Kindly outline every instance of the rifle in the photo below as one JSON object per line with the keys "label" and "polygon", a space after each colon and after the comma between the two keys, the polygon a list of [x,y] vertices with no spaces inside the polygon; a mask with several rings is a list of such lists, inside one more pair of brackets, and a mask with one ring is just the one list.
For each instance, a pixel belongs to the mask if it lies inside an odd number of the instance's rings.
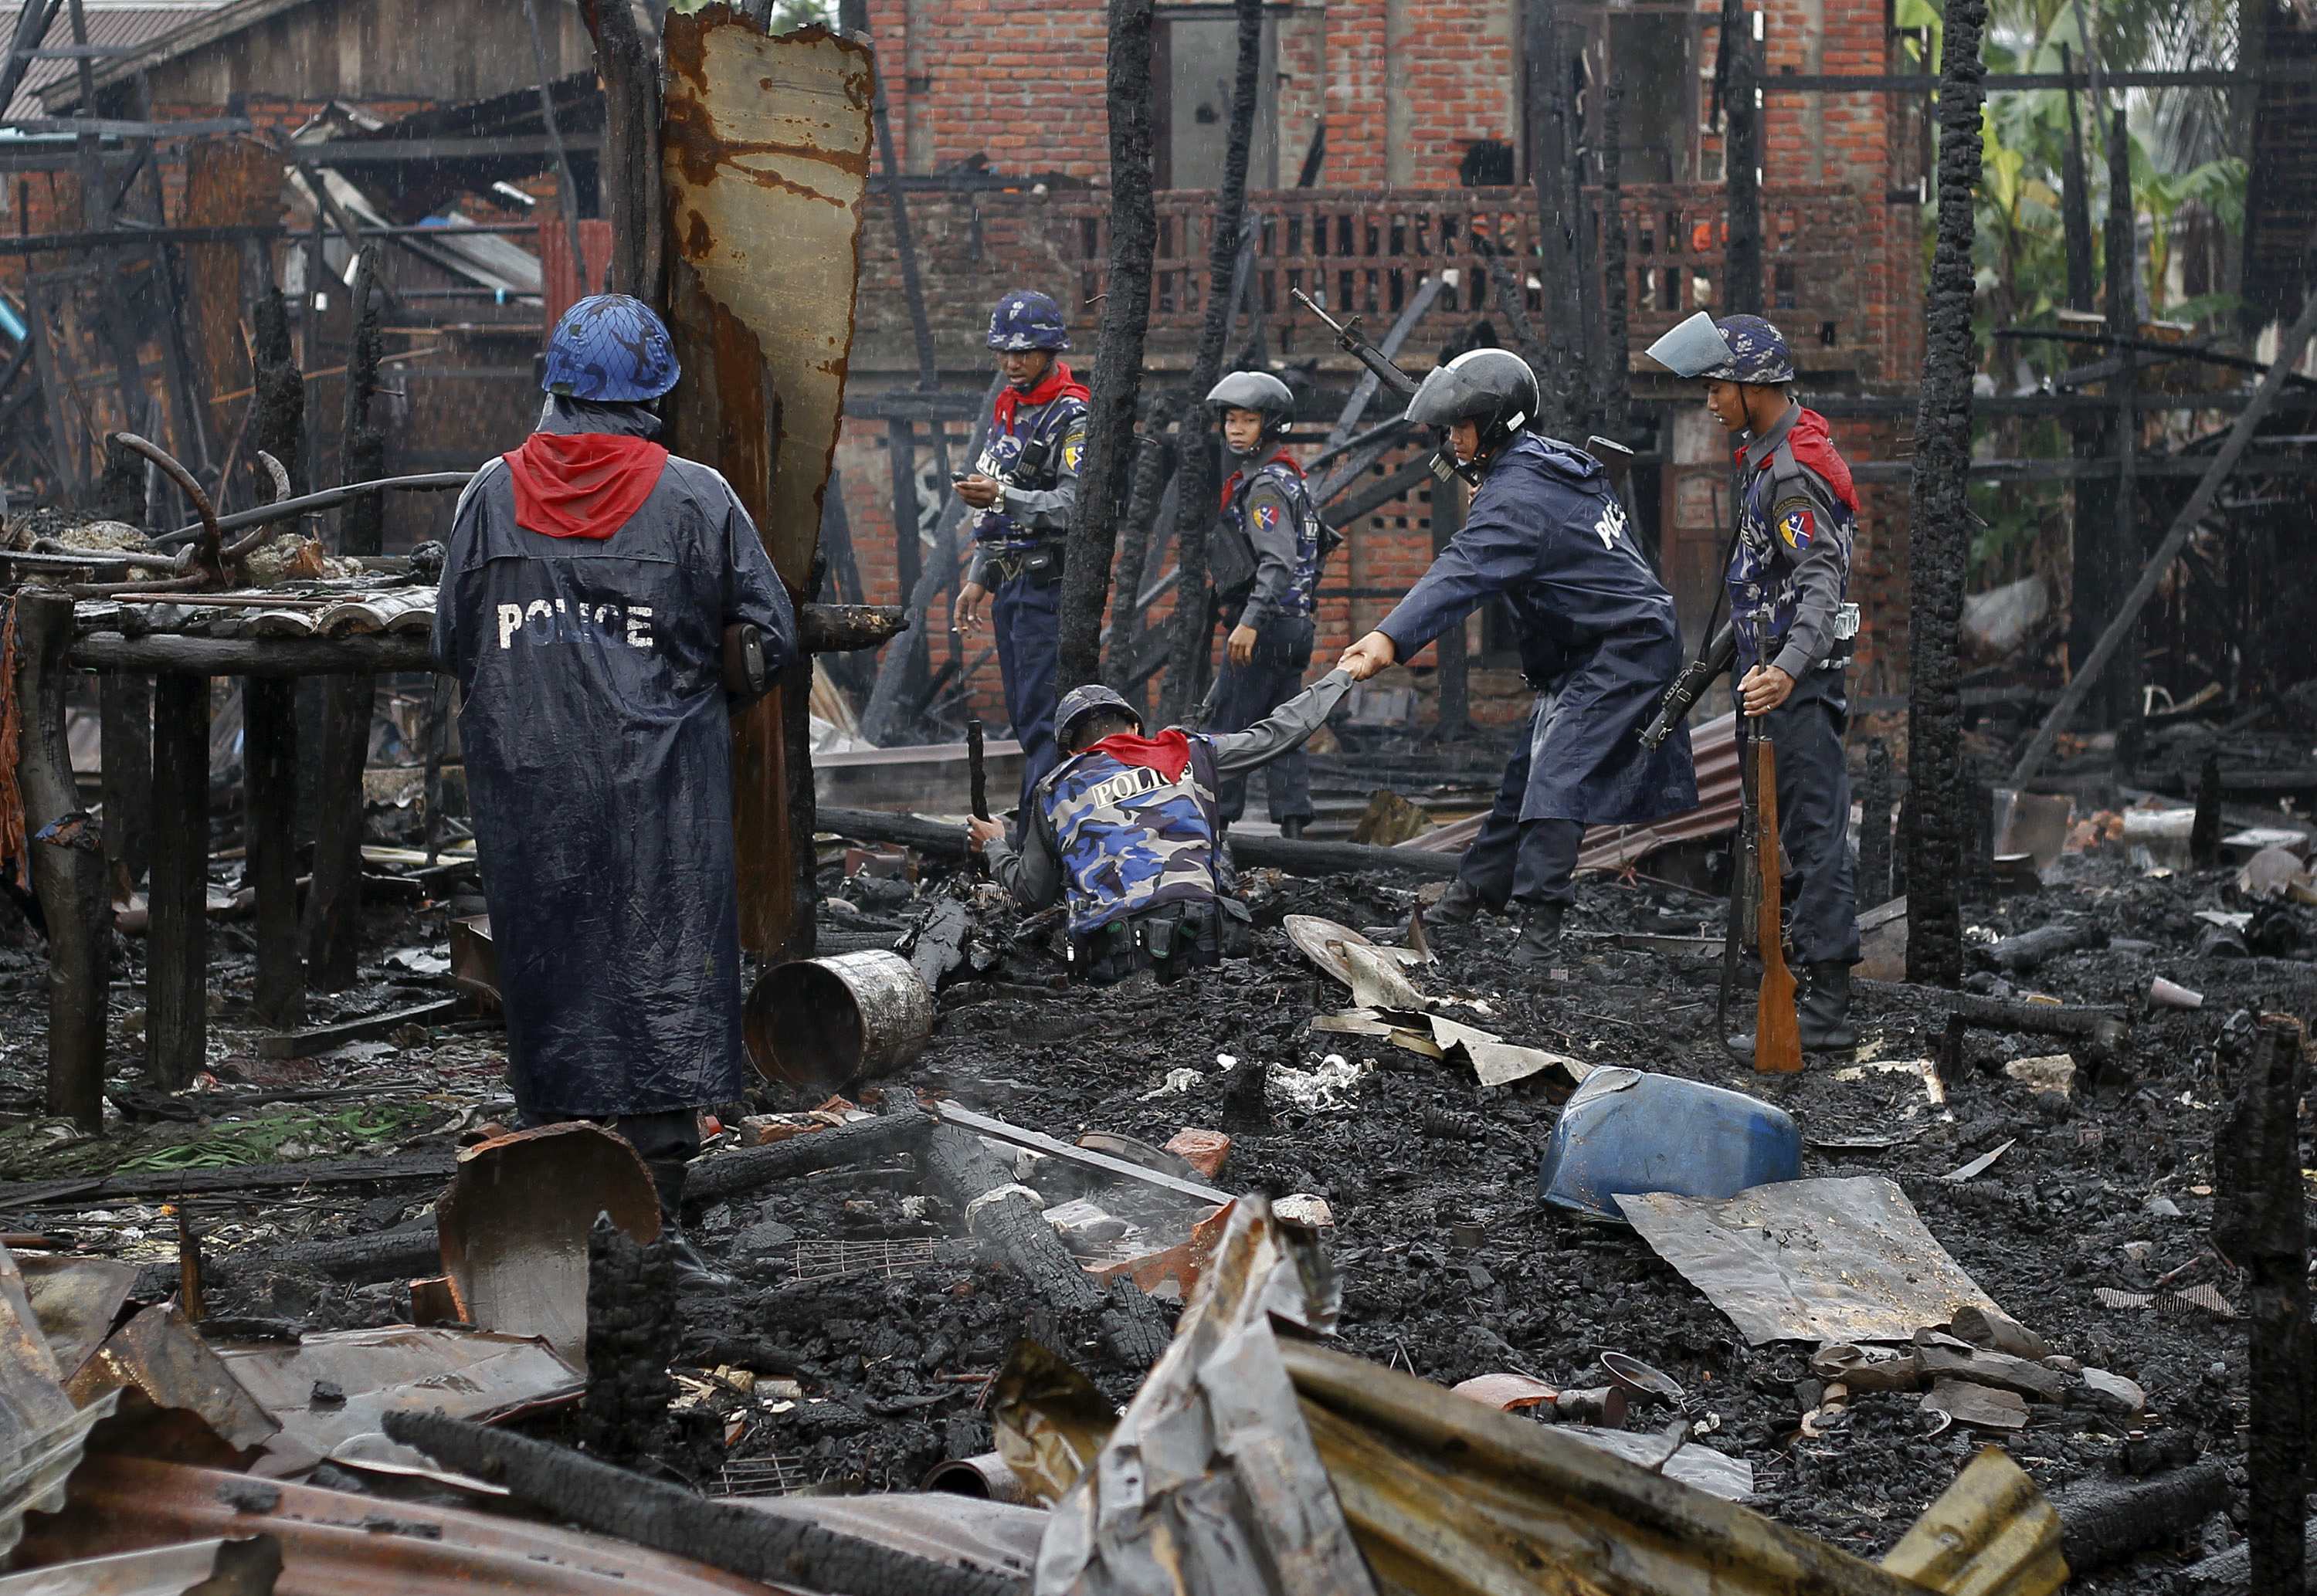
{"label": "rifle", "polygon": [[1782,869],[1776,803],[1775,745],[1767,734],[1755,737],[1757,811],[1756,851],[1760,887],[1757,939],[1763,971],[1758,997],[1753,1065],[1758,1073],[1796,1073],[1803,1067],[1798,1029],[1795,979],[1785,962],[1781,922]]}
{"label": "rifle", "polygon": [[1385,388],[1405,398],[1414,396],[1420,383],[1400,367],[1385,353],[1359,332],[1359,317],[1355,315],[1347,325],[1338,322],[1301,289],[1293,290],[1293,297],[1307,308],[1330,330],[1340,348],[1358,360]]}
{"label": "rifle", "polygon": [[1717,1002],[1717,1035],[1730,1037],[1730,1015],[1740,954],[1756,923],[1749,911],[1758,878],[1755,861],[1758,840],[1758,817],[1755,779],[1751,762],[1747,756],[1747,731],[1742,718],[1736,729],[1740,752],[1739,765],[1741,792],[1741,811],[1733,858]]}
{"label": "rifle", "polygon": [[1709,685],[1731,665],[1736,644],[1734,627],[1725,626],[1698,656],[1678,675],[1661,698],[1657,715],[1640,736],[1645,747],[1654,750],[1661,745],[1676,726],[1680,725]]}
{"label": "rifle", "polygon": [[1203,733],[1211,719],[1216,707],[1221,683],[1221,674],[1218,671],[1206,693],[1184,723],[1187,730]]}

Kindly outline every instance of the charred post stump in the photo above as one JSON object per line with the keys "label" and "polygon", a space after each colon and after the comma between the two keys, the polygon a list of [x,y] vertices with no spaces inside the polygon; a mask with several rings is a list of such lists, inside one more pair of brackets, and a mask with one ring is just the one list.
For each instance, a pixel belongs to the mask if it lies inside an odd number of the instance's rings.
{"label": "charred post stump", "polygon": [[1059,684],[1063,689],[1099,680],[1102,619],[1109,595],[1120,513],[1133,461],[1135,421],[1148,322],[1156,243],[1153,143],[1153,0],[1109,0],[1105,84],[1112,192],[1109,273],[1099,327],[1083,471],[1069,543],[1060,598]]}
{"label": "charred post stump", "polygon": [[45,919],[49,948],[48,1067],[45,1109],[91,1133],[102,1131],[109,984],[110,904],[101,839],[90,817],[78,808],[67,734],[67,654],[72,636],[73,601],[61,593],[28,587],[10,607],[0,657],[13,656],[14,701],[21,721],[14,748],[0,748],[0,757],[14,759],[31,880]]}
{"label": "charred post stump", "polygon": [[2214,1155],[2219,1194],[2213,1229],[2214,1245],[2249,1273],[2250,1424],[2247,1457],[2251,1591],[2266,1592],[2300,1592],[2307,1578],[2304,1520],[2311,1481],[2313,1336],[2310,1321],[2307,1219],[2299,1153],[2297,1113],[2302,1089],[2302,1027],[2289,1017],[2266,1016],[2249,1046],[2231,1108],[2215,1130]]}
{"label": "charred post stump", "polygon": [[2221,862],[2222,815],[2222,785],[2217,751],[2207,753],[2200,771],[2189,847],[2192,868],[2200,870],[2214,869]]}
{"label": "charred post stump", "polygon": [[1187,389],[1194,425],[1185,441],[1176,503],[1177,589],[1173,648],[1164,699],[1166,718],[1177,719],[1190,713],[1210,655],[1207,532],[1214,519],[1216,451],[1214,441],[1203,425],[1205,396],[1220,378],[1223,350],[1237,308],[1234,285],[1246,218],[1246,188],[1261,67],[1262,6],[1260,0],[1236,0],[1237,49],[1231,116],[1223,181],[1211,221],[1208,280],[1199,340]]}
{"label": "charred post stump", "polygon": [[158,677],[154,696],[152,804],[154,816],[147,961],[145,1068],[148,1082],[161,1091],[183,1089],[206,1062],[207,984],[206,980],[210,703],[210,677],[172,673]]}
{"label": "charred post stump", "polygon": [[604,1216],[598,1216],[590,1236],[587,1293],[587,1382],[581,1402],[577,1438],[588,1451],[632,1467],[667,1456],[675,1435],[670,1406],[676,1392],[669,1367],[676,1359],[680,1338],[674,1263],[665,1245],[639,1244]]}
{"label": "charred post stump", "polygon": [[[375,694],[375,678],[361,674],[329,678],[326,688],[321,731],[312,882],[303,924],[311,980],[325,991],[342,991],[355,980],[361,919],[361,849],[364,807],[362,785]],[[379,251],[367,245],[357,259],[353,290],[355,332],[347,367],[341,437],[341,469],[344,482],[368,481],[384,474],[384,438],[371,418],[382,351],[381,325],[382,295],[378,290]],[[339,553],[374,556],[382,551],[383,496],[365,494],[350,501],[341,516]]]}
{"label": "charred post stump", "polygon": [[1114,605],[1105,676],[1109,684],[1139,704],[1140,686],[1135,681],[1135,662],[1143,631],[1141,595],[1153,550],[1153,536],[1171,475],[1169,433],[1188,415],[1195,413],[1196,400],[1176,389],[1154,397],[1139,439],[1130,484],[1116,575],[1121,602]]}
{"label": "charred post stump", "polygon": [[1927,310],[1927,350],[1916,427],[1910,505],[1910,631],[1908,974],[1915,980],[1953,987],[1964,975],[1960,883],[1971,820],[1971,789],[1962,761],[1962,714],[1957,648],[1969,519],[1966,494],[1972,419],[1974,193],[1982,169],[1982,34],[1987,17],[1987,0],[1946,0],[1941,92],[1937,237]]}
{"label": "charred post stump", "polygon": [[2217,1460],[2207,1460],[2145,1479],[2121,1484],[2088,1481],[2058,1493],[2052,1500],[2062,1523],[2062,1551],[2072,1579],[2122,1561],[2151,1547],[2188,1533],[2228,1503],[2227,1466]]}
{"label": "charred post stump", "polygon": [[255,896],[256,965],[252,1008],[258,1023],[278,1029],[293,1028],[303,1017],[304,984],[297,887],[297,759],[296,684],[292,678],[243,678],[246,877]]}
{"label": "charred post stump", "polygon": [[1882,738],[1870,739],[1866,748],[1865,774],[1860,785],[1861,826],[1855,896],[1859,906],[1871,908],[1891,900],[1892,801],[1892,768],[1889,747]]}
{"label": "charred post stump", "polygon": [[290,478],[291,497],[308,493],[310,485],[305,474],[305,383],[298,368],[287,307],[279,288],[271,286],[253,308],[255,387],[251,445],[254,452],[264,452],[282,463]]}
{"label": "charred post stump", "polygon": [[153,680],[148,676],[128,673],[107,673],[99,678],[101,734],[101,772],[104,852],[116,895],[125,896],[145,874],[150,863]]}
{"label": "charred post stump", "polygon": [[[1727,221],[1722,310],[1759,315],[1764,310],[1763,248],[1759,199],[1760,123],[1756,63],[1750,22],[1741,0],[1722,0],[1717,46],[1715,92],[1726,130],[1724,160]],[[1976,63],[1976,33],[1971,55]]]}

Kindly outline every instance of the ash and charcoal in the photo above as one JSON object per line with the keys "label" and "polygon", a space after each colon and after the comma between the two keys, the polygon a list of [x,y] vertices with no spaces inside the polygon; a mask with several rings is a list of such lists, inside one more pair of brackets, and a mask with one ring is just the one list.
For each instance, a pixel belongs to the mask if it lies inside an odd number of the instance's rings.
{"label": "ash and charcoal", "polygon": [[[1893,982],[1860,984],[1861,1049],[1775,1080],[1731,1063],[1718,1043],[1715,957],[1669,939],[1721,934],[1721,901],[1645,878],[1585,880],[1561,965],[1543,979],[1515,973],[1507,923],[1427,928],[1436,962],[1412,973],[1442,1012],[1516,1045],[1747,1092],[1798,1122],[1803,1181],[1887,1180],[1972,1285],[2049,1347],[2049,1377],[1955,1388],[1954,1369],[2004,1354],[1928,1349],[1940,1379],[1872,1378],[1792,1340],[1758,1345],[1633,1230],[1584,1219],[1539,1199],[1539,1164],[1572,1082],[1559,1070],[1484,1087],[1467,1059],[1311,1028],[1348,997],[1280,928],[1291,914],[1367,928],[1406,926],[1419,895],[1403,878],[1248,875],[1259,928],[1252,955],[1181,983],[1076,987],[1051,927],[1025,923],[983,885],[927,859],[914,881],[825,869],[822,927],[849,950],[944,941],[935,1029],[913,1063],[846,1090],[766,1083],[721,1110],[702,1171],[745,1141],[806,1143],[870,1116],[952,1100],[1022,1130],[1098,1144],[1229,1192],[1262,1191],[1327,1221],[1346,1351],[1443,1386],[1513,1373],[1649,1445],[1672,1412],[1621,1386],[1602,1354],[1635,1356],[1678,1386],[1691,1442],[1751,1471],[1751,1507],[1852,1552],[1879,1556],[1993,1439],[2055,1498],[2208,1460],[2243,1487],[2248,1279],[2209,1242],[2217,1199],[2212,1146],[2266,1014],[2311,1011],[2317,908],[2245,882],[2241,856],[2208,869],[2158,862],[2094,816],[2037,883],[1967,905],[1973,994],[1995,1004],[2051,999],[2122,1021],[2124,1045],[1976,1023],[1956,1034],[1946,994]],[[672,1293],[650,1249],[600,1236],[589,1306],[597,1348],[580,1401],[515,1425],[714,1496],[913,1490],[935,1465],[993,1450],[992,1386],[1022,1339],[1060,1352],[1113,1404],[1131,1400],[1149,1370],[1122,1355],[1105,1296],[1059,1302],[1001,1254],[929,1177],[919,1145],[891,1149],[693,1203],[686,1231],[732,1291]],[[188,1204],[204,1237],[207,1310],[220,1331],[292,1333],[407,1323],[414,1293],[406,1274],[343,1279],[297,1265],[296,1248],[347,1245],[427,1219],[448,1153],[496,1129],[504,1039],[476,1021],[407,1028],[311,1061],[262,1060],[240,1024],[247,965],[228,944],[212,961],[223,1045],[188,1120],[153,1111],[103,1150],[32,1120],[4,1133],[16,1180],[184,1167],[219,1177]],[[1203,1208],[1158,1187],[995,1140],[983,1147],[1085,1263],[1115,1273],[1185,1248]],[[6,1209],[10,1226],[145,1264],[144,1290],[174,1284],[177,1244],[162,1177],[133,1195]],[[425,996],[396,950],[439,950],[443,913],[373,912],[374,979],[342,998],[347,1018]],[[2099,1574],[2101,1590],[2152,1591],[2241,1539],[2228,1512],[2208,1513]],[[232,1168],[366,1155],[413,1161],[407,1182],[237,1195]],[[37,1026],[38,969],[18,954],[0,997]],[[1144,1276],[1163,1330],[1182,1309],[1184,1271]],[[2259,953],[2210,936],[2249,914],[2264,927]],[[2160,981],[2200,995],[2195,1009],[2150,1000]],[[1211,1166],[1158,1152],[1188,1128],[1218,1134],[1177,1143]],[[32,1057],[9,1060],[24,1096]],[[2087,923],[2098,937],[2035,934]]]}

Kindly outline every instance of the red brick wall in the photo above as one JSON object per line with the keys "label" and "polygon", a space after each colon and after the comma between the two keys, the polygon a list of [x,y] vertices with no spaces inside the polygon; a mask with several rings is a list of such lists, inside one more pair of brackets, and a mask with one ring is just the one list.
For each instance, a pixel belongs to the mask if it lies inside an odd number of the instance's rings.
{"label": "red brick wall", "polygon": [[[1107,129],[1105,95],[1105,18],[1102,4],[1024,5],[1007,0],[869,0],[869,22],[888,73],[886,88],[906,170],[928,174],[982,154],[995,171],[1093,178],[1107,170]],[[889,67],[897,44],[907,68],[896,83]]]}

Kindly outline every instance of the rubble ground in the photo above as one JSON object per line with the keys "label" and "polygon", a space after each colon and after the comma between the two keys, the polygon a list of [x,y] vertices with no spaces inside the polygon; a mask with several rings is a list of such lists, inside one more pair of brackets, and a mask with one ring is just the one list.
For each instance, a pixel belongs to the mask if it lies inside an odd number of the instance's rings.
{"label": "rubble ground", "polygon": [[[1162,1144],[1185,1126],[1225,1130],[1232,1140],[1216,1185],[1324,1199],[1343,1284],[1342,1341],[1357,1352],[1445,1384],[1507,1369],[1568,1386],[1603,1385],[1598,1355],[1622,1351],[1667,1373],[1687,1392],[1700,1442],[1752,1464],[1758,1508],[1869,1558],[1883,1552],[1990,1438],[1919,1411],[1916,1394],[1865,1394],[1802,1425],[1816,1401],[1806,1344],[1746,1347],[1728,1320],[1628,1230],[1579,1220],[1538,1201],[1536,1164],[1569,1084],[1553,1071],[1491,1090],[1466,1065],[1308,1026],[1350,1002],[1278,929],[1284,914],[1316,914],[1354,927],[1405,923],[1416,896],[1394,879],[1266,878],[1252,955],[1176,985],[1044,990],[1060,966],[1037,948],[945,986],[937,1031],[914,1065],[853,1092],[940,1096],[1067,1140],[1096,1129]],[[2060,859],[2049,883],[1967,907],[1975,945],[2074,914],[2098,919],[2111,946],[2062,954],[2011,986],[1978,974],[1978,989],[2125,1007],[2132,1040],[2122,1060],[2080,1064],[2066,1096],[2006,1075],[2007,1062],[2061,1051],[2058,1040],[1974,1029],[1937,1103],[1919,1062],[1936,1057],[1944,1016],[1917,991],[1862,983],[1856,1058],[1815,1057],[1798,1077],[1762,1077],[1730,1061],[1716,1041],[1717,958],[1571,939],[1550,980],[1516,975],[1505,922],[1431,930],[1439,961],[1420,981],[1487,1003],[1473,1020],[1511,1041],[1737,1088],[1786,1108],[1803,1128],[1804,1177],[1874,1174],[1898,1181],[1937,1239],[1997,1303],[2067,1356],[2139,1382],[2150,1403],[2135,1431],[2085,1410],[2039,1405],[2004,1444],[2045,1490],[2117,1469],[2134,1436],[2185,1437],[2243,1479],[2244,1327],[2170,1293],[2204,1285],[2232,1299],[2232,1269],[2209,1248],[2214,1132],[2228,1095],[2222,1039],[2264,1011],[2312,1013],[2317,967],[2295,958],[2235,956],[2196,911],[2235,909],[2235,869],[2154,878],[2107,845]],[[1124,1400],[1141,1372],[1106,1366],[1094,1338],[985,1256],[905,1157],[755,1190],[693,1215],[693,1235],[740,1288],[683,1302],[684,1455],[666,1467],[708,1490],[912,1488],[934,1463],[989,1449],[988,1380],[1024,1334],[1074,1355],[1113,1398]],[[219,1092],[357,1088],[343,1103],[250,1104],[241,1119],[289,1114],[259,1137],[278,1155],[337,1157],[437,1149],[504,1110],[503,1038],[470,1021],[289,1065],[258,1061],[237,1019],[249,973],[229,934],[213,952]],[[408,1315],[407,1285],[338,1283],[261,1261],[280,1241],[381,1229],[423,1211],[434,1186],[411,1184],[194,1201],[217,1271],[209,1311],[328,1328],[393,1323]],[[4,1175],[22,1181],[169,1157],[194,1161],[233,1126],[149,1120],[103,1144],[68,1145],[37,1110],[41,982],[38,952],[1,955]],[[1586,880],[1571,931],[1719,935],[1720,901],[1649,880]],[[154,1202],[9,1213],[9,1224],[71,1235],[78,1249],[174,1265],[174,1224]],[[1258,1120],[1241,1071],[1312,1068],[1331,1054],[1366,1069],[1334,1109],[1298,1107],[1275,1076]],[[824,927],[898,919],[942,882],[835,881]],[[2202,1538],[2077,1583],[2118,1592],[2166,1589],[2170,1569],[2238,1538],[2216,1519]],[[409,976],[379,981],[318,1006],[317,1020],[411,1003]],[[2262,948],[2304,954],[2317,941],[2309,909],[2264,909]],[[808,1110],[827,1092],[766,1085],[725,1112]],[[440,917],[373,916],[389,947],[441,932]],[[2204,993],[2200,1011],[2149,1007],[2154,976]],[[1087,1189],[1051,1162],[1032,1173],[1050,1204]],[[2098,1287],[2159,1295],[2152,1307],[2103,1306]],[[993,943],[1012,928],[1010,912],[984,906],[978,933]],[[2009,1149],[1973,1179],[1942,1177],[2007,1142]],[[135,1057],[135,1036],[116,1026],[115,1059]]]}

